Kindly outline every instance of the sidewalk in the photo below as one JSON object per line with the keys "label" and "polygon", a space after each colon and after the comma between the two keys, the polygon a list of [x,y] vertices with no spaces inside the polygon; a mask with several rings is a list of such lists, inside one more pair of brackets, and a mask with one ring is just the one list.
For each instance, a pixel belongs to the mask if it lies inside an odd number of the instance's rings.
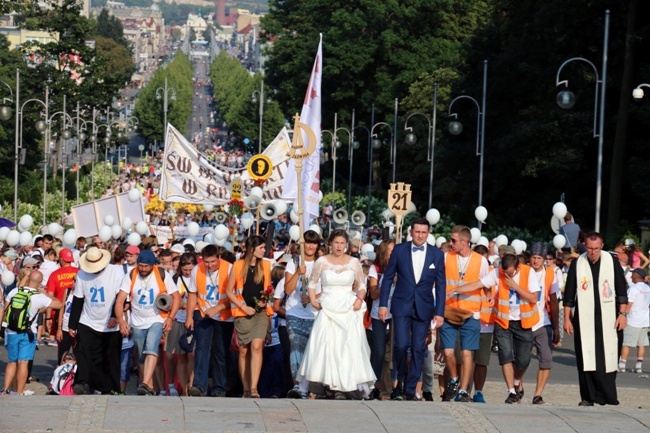
{"label": "sidewalk", "polygon": [[58,396],[0,397],[0,432],[93,432],[97,433],[140,432],[295,432],[394,432],[398,433],[436,431],[553,433],[558,432],[633,432],[650,431],[650,388],[638,389],[619,388],[620,406],[578,407],[578,386],[568,385],[549,385],[544,397],[550,404],[535,407],[530,402],[532,391],[527,392],[524,403],[517,405],[506,405],[502,401],[506,396],[501,383],[490,382],[485,390],[489,404],[467,404],[455,403],[306,400],[166,397],[102,396],[65,397]]}

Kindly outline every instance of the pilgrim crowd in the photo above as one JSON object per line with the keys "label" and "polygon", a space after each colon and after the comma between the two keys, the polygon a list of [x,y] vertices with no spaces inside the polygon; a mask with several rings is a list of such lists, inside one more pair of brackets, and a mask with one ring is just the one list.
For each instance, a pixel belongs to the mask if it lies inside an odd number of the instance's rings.
{"label": "pilgrim crowd", "polygon": [[[529,397],[533,404],[545,404],[544,389],[551,376],[554,350],[566,335],[574,335],[581,405],[617,404],[616,373],[641,373],[648,337],[650,297],[647,274],[648,259],[630,238],[606,252],[601,234],[573,231],[571,215],[563,229],[567,244],[557,251],[538,241],[519,254],[512,246],[490,243],[472,244],[470,228],[456,225],[440,247],[427,243],[431,227],[425,218],[412,218],[407,241],[399,242],[371,228],[361,232],[332,228],[325,239],[317,229],[305,231],[302,247],[286,238],[287,214],[278,219],[274,237],[244,234],[222,246],[173,238],[162,244],[151,232],[139,246],[125,244],[124,238],[104,242],[98,237],[78,239],[75,248],[63,248],[60,239],[50,234],[35,237],[32,245],[17,250],[5,246],[0,250],[1,270],[15,273],[15,283],[3,287],[0,298],[7,362],[1,394],[29,394],[24,385],[33,378],[31,367],[37,345],[57,346],[58,354],[50,388],[52,394],[120,394],[262,398],[311,398],[452,401],[467,402],[504,401],[510,405]],[[13,298],[29,291],[31,303],[24,332],[7,327]],[[496,351],[505,386],[503,395],[483,395],[491,353]],[[126,179],[114,189],[135,187]],[[536,369],[529,366],[534,352],[537,359]],[[142,186],[149,176],[134,180]]]}

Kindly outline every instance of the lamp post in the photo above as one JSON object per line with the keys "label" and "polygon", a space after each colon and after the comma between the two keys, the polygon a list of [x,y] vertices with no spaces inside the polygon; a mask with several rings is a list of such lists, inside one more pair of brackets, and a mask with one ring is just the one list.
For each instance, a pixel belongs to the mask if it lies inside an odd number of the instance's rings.
{"label": "lamp post", "polygon": [[252,92],[251,96],[252,98],[252,102],[255,103],[259,100],[259,128],[258,149],[258,153],[262,153],[262,136],[263,126],[264,104],[265,100],[264,95],[264,82],[262,79],[261,83],[260,90],[256,90]]}
{"label": "lamp post", "polygon": [[321,133],[329,133],[332,137],[331,147],[332,151],[331,157],[333,162],[332,192],[334,196],[335,190],[336,172],[337,150],[342,147],[342,143],[338,138],[338,132],[343,131],[347,132],[349,142],[351,142],[352,135],[348,129],[343,127],[338,127],[338,113],[335,113],[334,126],[334,131],[326,130],[322,130]]}
{"label": "lamp post", "polygon": [[406,140],[407,144],[412,145],[416,143],[417,139],[416,135],[412,132],[413,128],[408,126],[408,120],[415,115],[420,115],[426,118],[429,125],[427,143],[427,159],[430,163],[429,201],[429,208],[432,208],[432,196],[434,172],[435,139],[436,118],[437,110],[437,94],[438,86],[436,82],[434,85],[434,92],[433,101],[432,116],[430,117],[423,113],[419,112],[410,113],[405,122],[405,131],[410,131],[406,136]]}
{"label": "lamp post", "polygon": [[176,92],[174,88],[168,86],[168,79],[169,78],[165,77],[165,83],[164,88],[160,87],[156,89],[156,98],[159,100],[163,99],[164,119],[164,128],[163,139],[166,143],[167,129],[167,124],[168,102],[169,94],[171,91],[171,99],[172,101],[176,100]]}
{"label": "lamp post", "polygon": [[2,99],[2,105],[0,105],[0,120],[6,120],[10,119],[12,115],[11,108],[4,103],[11,102],[15,102],[16,112],[15,123],[15,131],[14,174],[14,222],[18,224],[17,216],[18,194],[18,176],[19,154],[19,124],[20,120],[19,99],[19,92],[20,88],[19,84],[20,76],[19,69],[16,69],[16,88],[15,101],[14,100],[14,96],[10,86],[4,81],[0,80],[2,84],[6,85],[9,90],[11,97]]}
{"label": "lamp post", "polygon": [[[374,132],[375,128],[379,126],[386,126],[390,131],[390,150],[392,154],[394,147],[393,143],[394,139],[394,132],[393,127],[386,122],[377,122],[371,127],[370,134],[372,138],[372,148],[370,154],[371,176],[372,178],[372,168],[373,150],[379,150],[382,146],[382,142]],[[395,178],[395,171],[393,171],[393,182]],[[374,117],[374,105],[373,107],[373,119]],[[370,181],[369,190],[371,187],[371,183]]]}
{"label": "lamp post", "polygon": [[633,95],[632,95],[635,100],[641,100],[644,96],[644,92],[642,88],[645,87],[649,89],[650,89],[650,84],[644,83],[642,83],[637,86],[633,91]]}
{"label": "lamp post", "polygon": [[[488,62],[484,59],[483,68],[483,81],[482,104],[479,105],[478,101],[471,96],[463,95],[457,97],[452,100],[449,105],[448,116],[455,119],[449,123],[449,130],[451,134],[456,135],[460,134],[463,129],[462,123],[457,120],[458,114],[450,112],[455,101],[462,99],[468,99],[474,102],[477,108],[477,131],[476,136],[477,143],[476,156],[480,157],[478,206],[482,206],[483,174],[484,152],[485,124],[486,98],[487,78],[487,68]],[[479,221],[479,228],[481,223]]]}
{"label": "lamp post", "polygon": [[580,61],[586,63],[591,66],[596,77],[594,113],[593,132],[593,137],[598,139],[597,175],[596,188],[596,198],[595,221],[594,225],[595,231],[600,232],[600,217],[602,193],[602,172],[604,133],[604,126],[606,81],[609,29],[610,11],[606,9],[605,14],[604,35],[602,61],[602,78],[599,77],[598,70],[593,62],[581,57],[575,57],[564,61],[557,71],[556,82],[556,86],[564,85],[565,89],[559,92],[556,99],[557,104],[564,109],[568,109],[573,107],[575,103],[575,95],[568,88],[568,80],[560,81],[560,75],[564,66],[574,61]]}

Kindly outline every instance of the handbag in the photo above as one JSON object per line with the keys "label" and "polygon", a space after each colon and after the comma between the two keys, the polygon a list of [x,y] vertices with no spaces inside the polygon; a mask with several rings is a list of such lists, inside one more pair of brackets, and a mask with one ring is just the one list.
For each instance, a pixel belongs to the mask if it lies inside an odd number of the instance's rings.
{"label": "handbag", "polygon": [[443,374],[444,374],[445,366],[446,366],[445,361],[445,357],[443,353],[441,352],[436,352],[434,357],[433,360],[433,375],[435,376],[439,376]]}
{"label": "handbag", "polygon": [[473,312],[459,308],[455,307],[451,307],[445,306],[444,316],[445,320],[454,325],[461,325],[469,318],[473,316]]}
{"label": "handbag", "polygon": [[236,330],[233,330],[233,332],[229,349],[231,352],[238,353],[239,351],[239,342]]}

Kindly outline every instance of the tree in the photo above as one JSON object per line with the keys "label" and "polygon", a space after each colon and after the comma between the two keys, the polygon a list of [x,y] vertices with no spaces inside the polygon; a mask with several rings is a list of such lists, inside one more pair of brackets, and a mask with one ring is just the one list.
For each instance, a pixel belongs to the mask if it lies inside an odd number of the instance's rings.
{"label": "tree", "polygon": [[97,18],[97,36],[105,38],[111,39],[118,44],[129,50],[131,49],[131,45],[125,37],[121,21],[115,17],[109,14],[107,9],[103,9]]}
{"label": "tree", "polygon": [[132,75],[135,70],[135,66],[129,51],[122,45],[111,39],[99,36],[96,36],[95,39],[97,52],[104,60],[106,64],[106,68],[104,72],[105,80],[118,85],[130,81]]}

